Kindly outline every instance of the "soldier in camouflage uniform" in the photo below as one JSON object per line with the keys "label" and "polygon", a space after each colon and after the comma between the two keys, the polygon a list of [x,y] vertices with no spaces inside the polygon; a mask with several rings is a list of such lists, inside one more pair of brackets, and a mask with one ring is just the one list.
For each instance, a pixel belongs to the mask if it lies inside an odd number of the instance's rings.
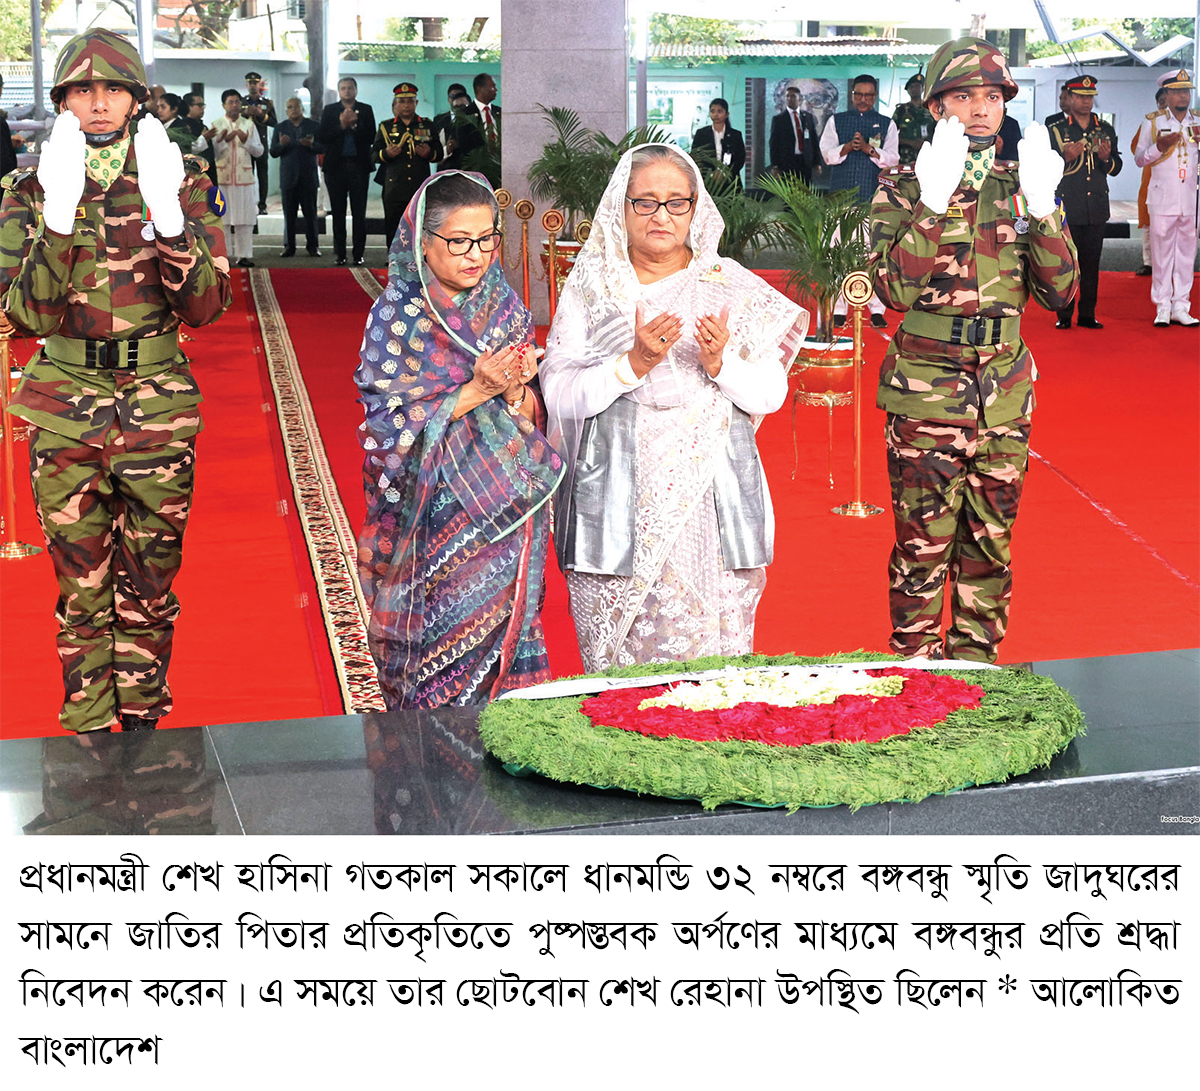
{"label": "soldier in camouflage uniform", "polygon": [[220,194],[201,174],[186,175],[179,151],[155,118],[129,123],[138,103],[148,99],[144,70],[133,45],[112,31],[96,30],[70,40],[60,53],[52,96],[60,111],[37,171],[7,177],[0,215],[0,290],[4,314],[21,331],[47,341],[26,369],[10,410],[31,424],[30,452],[34,494],[59,586],[59,648],[66,694],[59,720],[71,732],[149,729],[172,708],[166,673],[178,603],[170,587],[179,567],[192,487],[195,437],[201,427],[199,390],[178,344],[177,327],[213,323],[231,304],[229,270],[219,218]]}
{"label": "soldier in camouflage uniform", "polygon": [[[882,365],[878,405],[887,412],[886,439],[897,538],[890,560],[891,648],[899,654],[993,661],[1006,628],[1011,585],[1010,540],[1027,464],[1035,366],[1020,333],[1020,317],[1031,294],[1043,306],[1057,311],[1075,295],[1077,280],[1076,254],[1054,199],[1064,162],[1050,148],[1045,128],[1033,123],[1022,142],[1019,178],[1014,164],[995,160],[994,138],[1004,117],[1004,103],[1018,92],[999,51],[983,40],[964,37],[941,47],[930,63],[926,104],[939,121],[932,142],[922,148],[915,167],[901,166],[881,176],[872,211],[872,254],[877,292],[892,307],[907,313]],[[951,622],[944,639],[940,633],[945,582],[951,584]]]}
{"label": "soldier in camouflage uniform", "polygon": [[892,119],[897,128],[900,164],[914,164],[920,149],[931,137],[935,123],[932,115],[923,103],[924,91],[924,77],[919,73],[909,78],[905,85],[905,91],[910,95],[910,102],[901,104],[894,110]]}

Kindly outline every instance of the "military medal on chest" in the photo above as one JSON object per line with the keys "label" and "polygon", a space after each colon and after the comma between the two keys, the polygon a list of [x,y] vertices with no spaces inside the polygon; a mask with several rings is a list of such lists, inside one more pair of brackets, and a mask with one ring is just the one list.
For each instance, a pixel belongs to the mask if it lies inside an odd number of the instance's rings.
{"label": "military medal on chest", "polygon": [[1028,214],[1028,204],[1024,195],[1017,193],[1008,200],[1009,210],[1014,216],[1014,229],[1018,235],[1025,235],[1029,229]]}

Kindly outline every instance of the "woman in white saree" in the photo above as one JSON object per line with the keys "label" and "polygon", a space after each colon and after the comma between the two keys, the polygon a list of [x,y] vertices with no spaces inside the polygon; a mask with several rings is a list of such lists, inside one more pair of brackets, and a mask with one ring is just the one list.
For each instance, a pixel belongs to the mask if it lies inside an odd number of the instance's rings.
{"label": "woman in white saree", "polygon": [[775,519],[759,459],[753,433],[763,415],[779,409],[787,394],[786,370],[804,338],[809,315],[742,266],[716,253],[724,224],[691,159],[670,145],[643,145],[625,154],[614,172],[558,308],[540,373],[549,415],[549,439],[568,459],[567,475],[555,501],[555,536],[585,669],[751,652],[754,616],[772,554]]}

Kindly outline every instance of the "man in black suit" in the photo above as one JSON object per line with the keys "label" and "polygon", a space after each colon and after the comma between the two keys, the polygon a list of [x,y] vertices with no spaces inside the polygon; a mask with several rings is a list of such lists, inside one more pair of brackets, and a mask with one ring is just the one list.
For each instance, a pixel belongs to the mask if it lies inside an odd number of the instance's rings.
{"label": "man in black suit", "polygon": [[279,257],[288,258],[294,256],[296,243],[297,205],[305,217],[307,251],[310,256],[319,256],[317,229],[317,197],[318,187],[317,156],[323,149],[317,141],[318,125],[316,121],[303,115],[303,104],[299,98],[291,97],[286,102],[286,119],[278,122],[269,150],[271,156],[280,159],[280,181],[284,226],[284,248]]}
{"label": "man in black suit", "polygon": [[771,169],[774,174],[798,174],[806,184],[811,185],[813,167],[823,163],[820,153],[819,140],[813,115],[800,108],[800,91],[795,87],[788,87],[785,95],[786,109],[772,119],[769,143]]}
{"label": "man in black suit", "polygon": [[732,181],[738,190],[742,190],[741,171],[745,163],[745,146],[742,133],[729,125],[729,107],[725,98],[714,98],[710,104],[709,113],[712,124],[697,129],[692,138],[691,153],[704,170],[711,163],[718,177],[724,181]]}
{"label": "man in black suit", "polygon": [[492,105],[498,93],[494,78],[489,73],[480,73],[473,78],[474,104],[474,112],[481,118],[487,143],[499,152],[501,107]]}
{"label": "man in black suit", "polygon": [[433,132],[442,152],[442,159],[438,169],[461,169],[462,151],[457,132],[458,126],[456,116],[468,106],[471,101],[464,85],[455,82],[448,87],[447,94],[449,109],[445,112],[435,115],[433,119]]}
{"label": "man in black suit", "polygon": [[346,206],[349,199],[352,222],[352,252],[354,265],[363,265],[366,237],[366,208],[368,187],[372,174],[371,151],[376,131],[376,124],[371,106],[357,101],[357,82],[347,76],[338,82],[339,101],[324,107],[316,142],[324,147],[324,172],[331,208],[332,230],[337,265],[347,265],[346,228]]}

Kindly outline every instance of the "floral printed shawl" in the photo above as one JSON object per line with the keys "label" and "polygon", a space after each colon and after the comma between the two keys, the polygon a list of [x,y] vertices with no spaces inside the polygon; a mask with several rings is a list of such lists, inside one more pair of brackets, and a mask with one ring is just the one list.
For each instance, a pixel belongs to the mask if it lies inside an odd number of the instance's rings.
{"label": "floral printed shawl", "polygon": [[[380,670],[404,675],[420,653],[425,606],[422,570],[428,550],[424,531],[429,503],[443,484],[492,543],[520,527],[546,503],[562,476],[564,463],[534,423],[509,413],[502,398],[492,398],[455,421],[451,416],[461,387],[472,378],[475,361],[484,351],[532,340],[532,319],[495,260],[476,287],[451,298],[424,263],[420,238],[427,189],[453,172],[440,172],[424,182],[407,208],[390,251],[388,287],[371,308],[355,375],[365,416],[358,435],[366,454],[363,472],[368,514],[359,543],[359,574],[371,616],[371,637],[408,650]],[[465,174],[484,188],[488,185],[480,175]]]}

